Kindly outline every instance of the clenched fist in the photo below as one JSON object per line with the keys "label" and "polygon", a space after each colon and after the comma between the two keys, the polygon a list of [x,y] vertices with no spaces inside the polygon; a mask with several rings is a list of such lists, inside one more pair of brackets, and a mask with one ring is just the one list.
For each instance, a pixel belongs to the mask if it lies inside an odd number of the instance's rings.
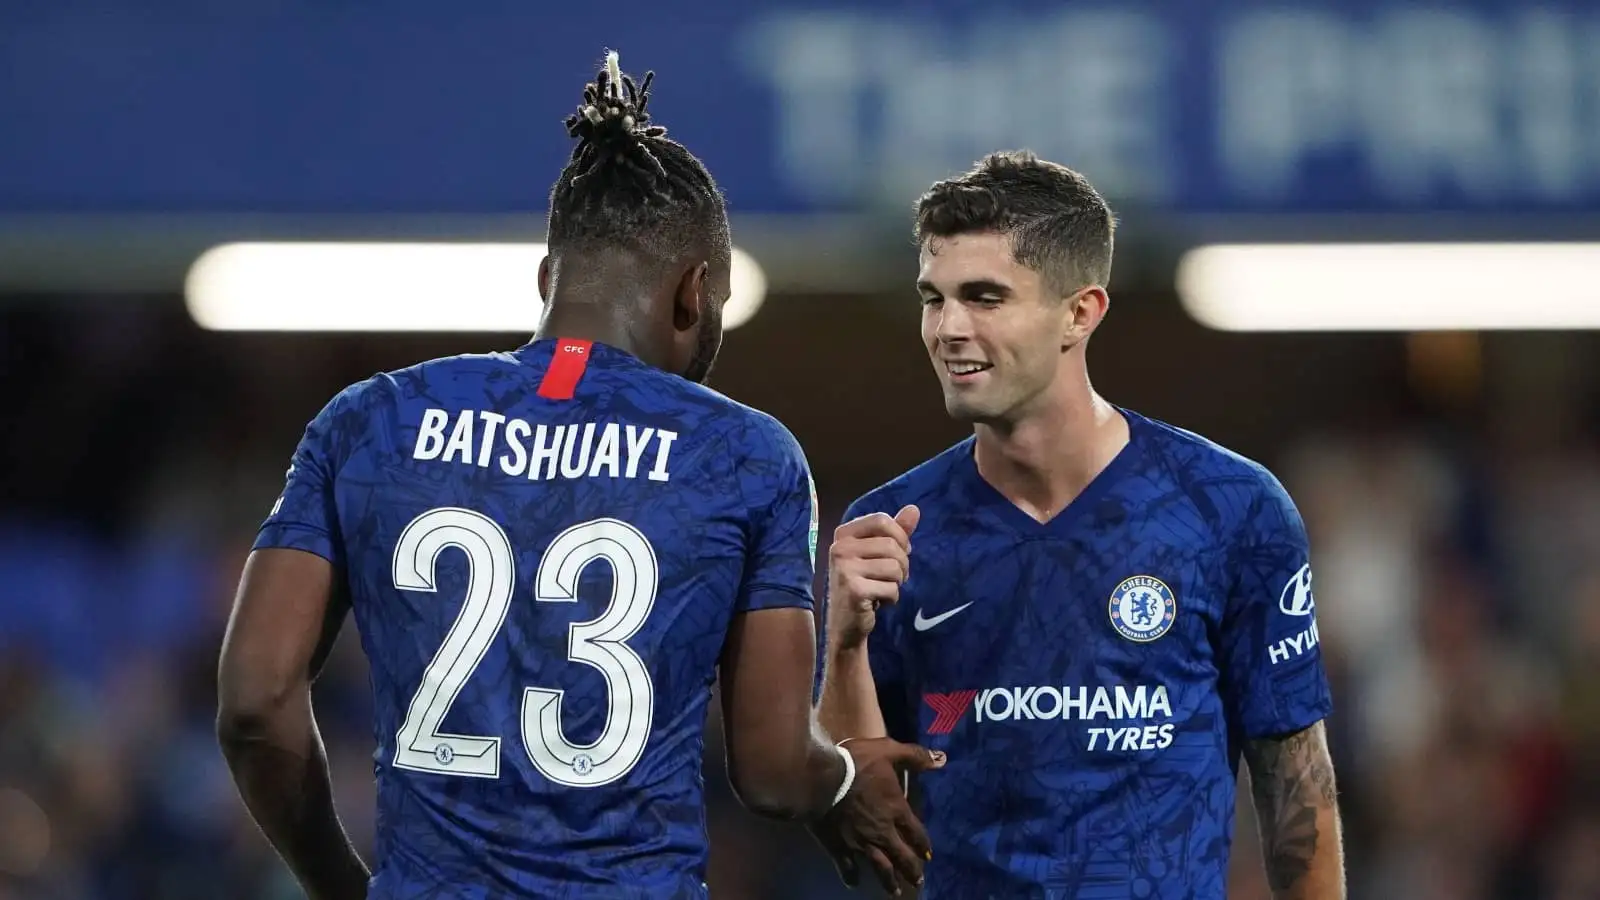
{"label": "clenched fist", "polygon": [[915,505],[906,505],[893,518],[881,512],[859,517],[837,527],[829,555],[828,633],[834,647],[849,648],[860,646],[874,629],[878,605],[897,603],[901,585],[909,575],[910,538],[920,519],[920,510]]}

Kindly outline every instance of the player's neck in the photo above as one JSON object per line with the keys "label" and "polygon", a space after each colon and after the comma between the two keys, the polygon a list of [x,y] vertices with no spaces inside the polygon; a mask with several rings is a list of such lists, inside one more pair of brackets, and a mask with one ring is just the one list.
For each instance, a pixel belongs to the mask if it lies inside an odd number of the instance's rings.
{"label": "player's neck", "polygon": [[533,339],[571,338],[604,344],[626,352],[653,366],[665,368],[666,356],[643,330],[640,318],[631,314],[626,305],[617,303],[612,299],[603,302],[565,296],[558,291],[549,303],[549,311]]}
{"label": "player's neck", "polygon": [[1081,388],[1013,422],[978,424],[975,456],[979,474],[1000,493],[1037,520],[1047,521],[1067,507],[1119,453],[1129,440],[1129,425],[1119,411],[1084,382]]}

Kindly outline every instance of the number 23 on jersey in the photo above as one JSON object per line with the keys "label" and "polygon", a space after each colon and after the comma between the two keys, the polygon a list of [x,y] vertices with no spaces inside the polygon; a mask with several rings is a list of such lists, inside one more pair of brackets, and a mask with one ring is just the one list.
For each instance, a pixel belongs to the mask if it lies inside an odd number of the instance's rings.
{"label": "number 23 on jersey", "polygon": [[[600,518],[571,527],[556,537],[541,558],[534,582],[537,603],[575,603],[579,576],[590,563],[604,558],[613,569],[612,595],[600,617],[571,626],[568,659],[601,671],[609,685],[608,710],[599,738],[590,745],[575,745],[562,731],[562,688],[526,686],[521,707],[521,737],[528,757],[541,774],[558,784],[583,788],[600,787],[626,776],[639,762],[650,733],[653,710],[653,685],[642,659],[625,643],[642,628],[656,599],[659,577],[656,555],[647,538],[633,526],[616,519]],[[498,778],[501,737],[441,733],[440,728],[454,701],[498,636],[510,608],[515,584],[515,552],[503,529],[488,517],[467,509],[448,507],[423,512],[403,530],[393,556],[393,579],[396,589],[436,593],[436,563],[441,552],[452,547],[464,552],[469,566],[466,595],[451,630],[425,670],[396,739],[395,766],[411,770],[469,777]]]}

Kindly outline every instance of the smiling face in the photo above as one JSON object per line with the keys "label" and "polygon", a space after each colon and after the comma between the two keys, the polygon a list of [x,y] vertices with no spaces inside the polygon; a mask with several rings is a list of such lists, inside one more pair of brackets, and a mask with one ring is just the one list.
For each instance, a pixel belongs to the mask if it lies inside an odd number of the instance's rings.
{"label": "smiling face", "polygon": [[923,300],[922,337],[942,386],[947,410],[956,419],[973,423],[1016,421],[1046,395],[1057,380],[1067,350],[1071,347],[1081,294],[1062,297],[1053,292],[1040,273],[1016,261],[1009,235],[984,232],[927,239],[921,249],[918,288]]}
{"label": "smiling face", "polygon": [[948,412],[959,420],[996,425],[1015,424],[1035,410],[1070,401],[1071,385],[1087,386],[1082,347],[1105,314],[1115,227],[1110,207],[1080,173],[1025,151],[1002,151],[983,158],[967,173],[934,183],[918,201],[915,235],[921,249],[918,286],[924,305],[921,333],[942,385]]}

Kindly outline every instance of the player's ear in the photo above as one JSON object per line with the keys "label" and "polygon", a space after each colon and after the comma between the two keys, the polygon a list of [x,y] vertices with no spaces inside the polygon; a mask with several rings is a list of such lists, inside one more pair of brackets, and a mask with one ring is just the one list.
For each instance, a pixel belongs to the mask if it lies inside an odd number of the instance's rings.
{"label": "player's ear", "polygon": [[541,300],[547,303],[549,300],[550,292],[551,270],[550,257],[547,253],[541,260],[538,270],[538,290]]}
{"label": "player's ear", "polygon": [[1085,340],[1093,333],[1105,316],[1109,308],[1109,297],[1105,289],[1098,285],[1090,285],[1079,289],[1065,300],[1068,307],[1067,315],[1063,316],[1062,350],[1066,350]]}
{"label": "player's ear", "polygon": [[680,276],[675,292],[674,303],[674,324],[678,331],[686,331],[696,325],[704,313],[705,305],[708,301],[708,289],[709,266],[707,262],[700,261],[687,268]]}

